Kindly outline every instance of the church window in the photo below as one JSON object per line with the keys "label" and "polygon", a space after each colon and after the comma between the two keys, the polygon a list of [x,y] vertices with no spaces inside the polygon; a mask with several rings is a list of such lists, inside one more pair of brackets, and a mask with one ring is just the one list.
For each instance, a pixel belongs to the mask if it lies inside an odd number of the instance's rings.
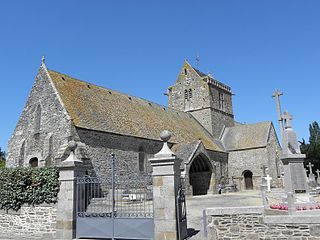
{"label": "church window", "polygon": [[188,96],[190,100],[192,97],[192,89],[189,89],[189,96]]}
{"label": "church window", "polygon": [[224,94],[220,92],[219,93],[219,108],[220,110],[224,110],[225,108],[225,103]]}
{"label": "church window", "polygon": [[142,148],[140,148],[139,151],[139,157],[138,155],[139,160],[138,158],[139,162],[138,164],[139,170],[140,172],[144,172],[145,170],[145,154]]}
{"label": "church window", "polygon": [[187,101],[188,97],[188,90],[185,90],[184,95],[184,97]]}
{"label": "church window", "polygon": [[184,73],[186,76],[188,72],[186,68],[184,69]]}
{"label": "church window", "polygon": [[21,145],[19,157],[19,161],[18,165],[21,166],[25,165],[24,164],[25,150],[25,141],[23,141],[22,145]]}
{"label": "church window", "polygon": [[40,133],[41,117],[41,107],[42,106],[38,105],[35,112],[34,119],[34,134],[36,134]]}
{"label": "church window", "polygon": [[35,158],[31,158],[29,162],[30,167],[34,168],[38,167],[38,158],[34,157]]}

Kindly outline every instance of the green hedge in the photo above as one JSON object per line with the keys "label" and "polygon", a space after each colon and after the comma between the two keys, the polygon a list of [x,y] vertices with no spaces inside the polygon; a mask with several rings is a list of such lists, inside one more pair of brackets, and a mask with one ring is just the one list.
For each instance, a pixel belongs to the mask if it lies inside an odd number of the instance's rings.
{"label": "green hedge", "polygon": [[31,167],[25,168],[20,167],[18,168],[8,168],[0,169],[0,209],[8,210],[10,209],[16,211],[20,209],[23,204],[36,205],[43,203],[53,203],[57,202],[57,197],[59,190],[59,180],[58,182],[59,174],[57,167],[29,168]]}

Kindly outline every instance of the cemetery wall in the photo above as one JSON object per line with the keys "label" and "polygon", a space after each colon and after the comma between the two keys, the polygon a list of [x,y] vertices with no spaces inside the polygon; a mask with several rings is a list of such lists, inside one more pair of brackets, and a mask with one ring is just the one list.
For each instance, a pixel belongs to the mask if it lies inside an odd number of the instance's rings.
{"label": "cemetery wall", "polygon": [[263,239],[276,239],[315,240],[320,239],[320,219],[316,216],[299,216],[294,217],[290,216],[270,216],[266,217],[264,214],[263,207],[238,207],[234,208],[222,208],[206,209],[207,229],[207,239],[213,240],[222,239],[246,239],[250,240]]}
{"label": "cemetery wall", "polygon": [[56,227],[56,214],[57,210],[55,204],[49,205],[43,205],[36,206],[24,206],[18,211],[8,211],[8,212],[1,210],[0,213],[0,239],[28,239],[32,240],[43,239],[55,239]]}

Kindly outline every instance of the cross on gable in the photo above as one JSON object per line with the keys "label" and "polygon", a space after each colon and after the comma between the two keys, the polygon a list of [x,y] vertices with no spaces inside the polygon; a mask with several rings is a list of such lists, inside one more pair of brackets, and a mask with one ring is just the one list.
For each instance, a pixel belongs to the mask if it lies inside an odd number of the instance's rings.
{"label": "cross on gable", "polygon": [[286,127],[284,128],[290,128],[292,127],[291,122],[292,118],[293,120],[292,115],[290,115],[288,111],[285,111],[282,117],[284,120],[286,124]]}
{"label": "cross on gable", "polygon": [[316,171],[318,177],[319,179],[320,171],[318,168]]}

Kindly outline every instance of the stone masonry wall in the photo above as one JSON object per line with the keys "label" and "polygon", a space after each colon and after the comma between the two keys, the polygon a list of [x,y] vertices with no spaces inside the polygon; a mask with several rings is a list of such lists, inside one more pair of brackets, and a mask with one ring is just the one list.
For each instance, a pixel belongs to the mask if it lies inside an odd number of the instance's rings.
{"label": "stone masonry wall", "polygon": [[[266,165],[267,167],[268,161],[268,153],[266,149],[267,148],[258,148],[256,149],[248,149],[240,151],[235,151],[229,152],[229,162],[228,169],[229,177],[233,176],[238,177],[242,176],[243,177],[242,173],[246,170],[250,170],[253,174],[253,185],[254,189],[260,189],[260,185],[259,182],[255,181],[261,178],[262,171],[261,169],[262,165]],[[242,183],[243,184],[239,185],[239,189],[244,184]],[[269,174],[273,177],[273,173]]]}
{"label": "stone masonry wall", "polygon": [[8,143],[8,153],[7,166],[13,167],[16,166],[28,166],[30,158],[37,157],[40,163],[40,166],[54,164],[55,155],[58,151],[61,145],[68,142],[68,138],[71,134],[71,121],[61,102],[57,92],[47,72],[46,67],[42,65],[39,70],[25,106],[13,134]]}
{"label": "stone masonry wall", "polygon": [[[315,240],[320,239],[320,220],[308,222],[308,217],[305,217],[306,224],[302,222],[304,220],[295,222],[294,220],[288,221],[284,218],[282,223],[270,220],[267,224],[266,222],[261,208],[244,207],[243,210],[232,208],[226,210],[220,209],[207,209],[207,232],[208,236],[207,239],[212,240],[222,239],[229,240],[237,239],[252,240],[262,239],[267,240],[285,240],[289,239],[300,240]],[[296,216],[297,220],[300,216]]]}
{"label": "stone masonry wall", "polygon": [[152,158],[155,153],[159,152],[162,146],[162,142],[139,138],[95,131],[77,128],[77,132],[80,138],[81,142],[85,144],[84,148],[86,152],[86,154],[89,158],[87,162],[96,175],[103,177],[110,176],[111,170],[111,153],[114,153],[116,157],[116,164],[119,163],[123,165],[121,167],[129,172],[139,172],[139,154],[144,154],[144,159],[145,171],[151,172],[151,166],[148,160],[151,156]]}
{"label": "stone masonry wall", "polygon": [[32,240],[55,239],[56,227],[56,205],[43,205],[34,207],[30,206],[23,206],[18,212],[12,211],[7,212],[5,211],[0,211],[0,239],[28,239]]}

